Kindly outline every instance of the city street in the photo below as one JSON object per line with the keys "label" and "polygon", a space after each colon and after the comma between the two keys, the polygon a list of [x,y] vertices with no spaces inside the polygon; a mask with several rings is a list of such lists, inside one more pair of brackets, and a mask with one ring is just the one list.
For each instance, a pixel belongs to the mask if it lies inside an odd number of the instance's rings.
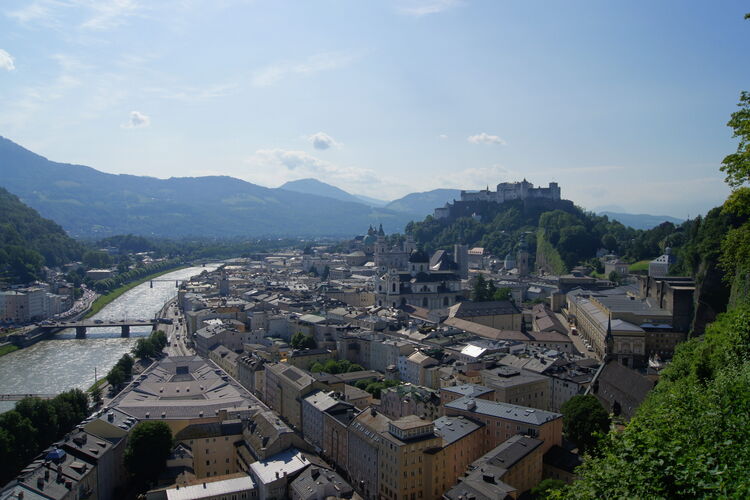
{"label": "city street", "polygon": [[158,328],[165,332],[167,336],[169,344],[165,349],[165,353],[170,356],[189,356],[194,354],[193,350],[186,345],[187,330],[183,321],[182,325],[179,321],[183,317],[179,314],[179,310],[174,301],[169,304],[165,311],[166,317],[173,320],[172,324],[160,324]]}
{"label": "city street", "polygon": [[571,328],[566,318],[560,313],[556,313],[557,316],[561,323],[567,327],[568,331],[567,335],[573,343],[577,351],[583,356],[594,359],[598,359],[595,352],[588,350],[581,336],[579,335],[572,335]]}

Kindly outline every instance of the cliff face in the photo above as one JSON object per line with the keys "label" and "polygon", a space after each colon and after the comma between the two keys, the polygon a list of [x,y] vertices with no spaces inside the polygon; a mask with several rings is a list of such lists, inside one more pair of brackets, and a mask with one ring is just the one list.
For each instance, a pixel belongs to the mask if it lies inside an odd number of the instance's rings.
{"label": "cliff face", "polygon": [[696,274],[696,288],[694,296],[694,316],[691,329],[693,335],[702,335],[705,331],[706,326],[714,321],[718,315],[726,310],[729,299],[729,289],[724,280],[724,274],[715,261],[703,259]]}

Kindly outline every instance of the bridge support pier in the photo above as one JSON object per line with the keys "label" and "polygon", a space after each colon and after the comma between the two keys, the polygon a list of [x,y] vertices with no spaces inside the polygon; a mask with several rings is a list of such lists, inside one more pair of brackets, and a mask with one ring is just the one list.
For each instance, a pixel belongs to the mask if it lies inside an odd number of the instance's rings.
{"label": "bridge support pier", "polygon": [[122,338],[126,338],[130,336],[130,326],[122,326],[121,329],[121,336]]}
{"label": "bridge support pier", "polygon": [[76,333],[76,338],[78,339],[82,339],[86,338],[86,327],[84,326],[77,326],[75,327]]}

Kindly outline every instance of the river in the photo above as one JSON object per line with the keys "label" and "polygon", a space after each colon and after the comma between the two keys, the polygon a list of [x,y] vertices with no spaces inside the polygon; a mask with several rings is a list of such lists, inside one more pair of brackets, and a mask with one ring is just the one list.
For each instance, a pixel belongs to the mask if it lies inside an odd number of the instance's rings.
{"label": "river", "polygon": [[[103,377],[122,355],[130,351],[138,338],[149,335],[151,327],[139,328],[133,327],[128,338],[120,338],[120,328],[89,328],[86,339],[75,339],[75,329],[65,329],[49,340],[43,340],[31,346],[0,357],[0,394],[53,394],[74,388],[86,389],[94,382],[95,368],[99,378]],[[152,289],[148,281],[130,290],[112,302],[95,315],[93,319],[144,319],[151,318],[160,311],[164,304],[176,296],[177,289],[174,280],[183,280],[201,273],[215,269],[214,264],[204,267],[192,267],[161,275],[158,279],[172,281],[154,281]],[[0,401],[0,413],[14,408],[15,402]]]}

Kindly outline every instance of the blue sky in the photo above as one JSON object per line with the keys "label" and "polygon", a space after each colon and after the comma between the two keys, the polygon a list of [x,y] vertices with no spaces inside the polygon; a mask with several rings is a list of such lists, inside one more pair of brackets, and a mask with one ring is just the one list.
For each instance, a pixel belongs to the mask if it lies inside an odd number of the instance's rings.
{"label": "blue sky", "polygon": [[718,170],[722,158],[737,147],[726,124],[742,89],[750,90],[750,66],[747,62],[750,22],[742,19],[749,8],[745,2],[628,1],[376,0],[367,1],[113,0],[0,1],[0,134],[52,160],[84,164],[107,172],[157,176],[231,175],[272,188],[296,178],[315,177],[355,193],[386,199],[440,187],[475,189],[525,178],[537,184],[559,181],[564,196],[587,208],[615,207],[630,212],[693,216],[721,203],[728,191]]}

